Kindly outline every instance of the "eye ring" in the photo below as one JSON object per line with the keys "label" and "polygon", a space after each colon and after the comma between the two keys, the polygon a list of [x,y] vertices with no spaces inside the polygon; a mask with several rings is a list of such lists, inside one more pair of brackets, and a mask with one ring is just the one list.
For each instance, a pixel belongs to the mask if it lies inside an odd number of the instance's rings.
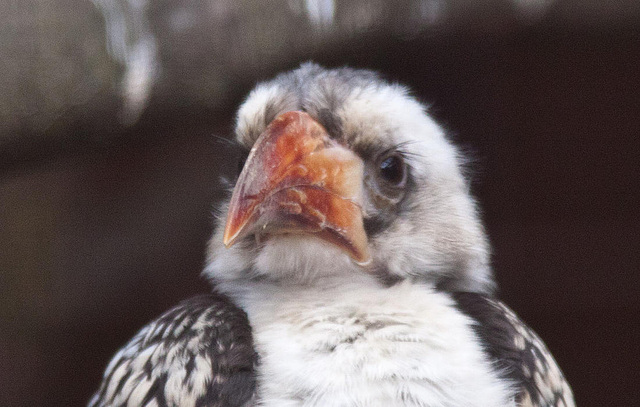
{"label": "eye ring", "polygon": [[402,188],[406,184],[407,176],[407,168],[403,155],[397,152],[392,152],[382,156],[378,163],[378,167],[377,169],[379,177],[387,185],[398,188]]}

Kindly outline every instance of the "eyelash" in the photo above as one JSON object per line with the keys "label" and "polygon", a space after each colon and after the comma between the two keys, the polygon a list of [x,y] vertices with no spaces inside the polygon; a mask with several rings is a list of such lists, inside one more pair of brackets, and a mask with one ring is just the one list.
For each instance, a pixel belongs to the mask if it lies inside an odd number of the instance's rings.
{"label": "eyelash", "polygon": [[409,176],[412,169],[412,157],[418,156],[419,154],[407,150],[406,147],[413,143],[410,141],[399,143],[394,146],[389,148],[383,152],[380,156],[384,156],[395,153],[401,156],[404,161]]}

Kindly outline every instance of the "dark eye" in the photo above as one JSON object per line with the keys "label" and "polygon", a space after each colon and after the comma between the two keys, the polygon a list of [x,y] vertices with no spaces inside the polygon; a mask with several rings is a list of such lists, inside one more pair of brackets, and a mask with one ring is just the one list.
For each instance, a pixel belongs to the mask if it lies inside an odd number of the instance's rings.
{"label": "dark eye", "polygon": [[379,167],[378,169],[380,177],[389,184],[396,187],[403,187],[406,181],[406,165],[401,154],[397,153],[392,153],[384,156],[379,163]]}

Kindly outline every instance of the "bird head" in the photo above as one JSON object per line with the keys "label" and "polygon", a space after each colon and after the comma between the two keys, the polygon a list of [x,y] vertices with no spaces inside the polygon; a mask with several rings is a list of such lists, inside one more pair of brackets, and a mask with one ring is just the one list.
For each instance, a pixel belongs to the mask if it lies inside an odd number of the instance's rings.
{"label": "bird head", "polygon": [[461,171],[461,156],[423,106],[401,86],[384,82],[373,72],[346,68],[330,70],[308,62],[295,70],[258,85],[249,95],[238,111],[235,132],[236,141],[250,151],[229,200],[222,204],[219,219],[210,246],[205,273],[225,292],[251,281],[290,284],[313,285],[326,279],[343,280],[367,278],[384,285],[407,279],[423,281],[444,289],[489,292],[493,285],[488,259],[488,244],[468,184]]}

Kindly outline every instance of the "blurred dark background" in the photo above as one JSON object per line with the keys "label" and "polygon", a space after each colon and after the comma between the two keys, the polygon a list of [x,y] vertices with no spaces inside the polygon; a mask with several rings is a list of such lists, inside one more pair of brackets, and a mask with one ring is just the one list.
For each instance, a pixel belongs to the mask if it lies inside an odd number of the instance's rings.
{"label": "blurred dark background", "polygon": [[473,189],[478,198],[494,249],[494,264],[502,296],[546,341],[571,383],[580,406],[631,406],[638,401],[640,278],[640,181],[640,2],[581,0],[498,0],[348,1],[129,0],[0,0],[0,406],[83,405],[96,387],[111,355],[142,325],[183,298],[210,290],[199,274],[213,220],[212,207],[221,196],[220,176],[234,177],[236,152],[213,136],[230,137],[235,109],[256,82],[310,59],[328,66],[348,65],[378,70],[388,79],[407,84],[473,159]]}

